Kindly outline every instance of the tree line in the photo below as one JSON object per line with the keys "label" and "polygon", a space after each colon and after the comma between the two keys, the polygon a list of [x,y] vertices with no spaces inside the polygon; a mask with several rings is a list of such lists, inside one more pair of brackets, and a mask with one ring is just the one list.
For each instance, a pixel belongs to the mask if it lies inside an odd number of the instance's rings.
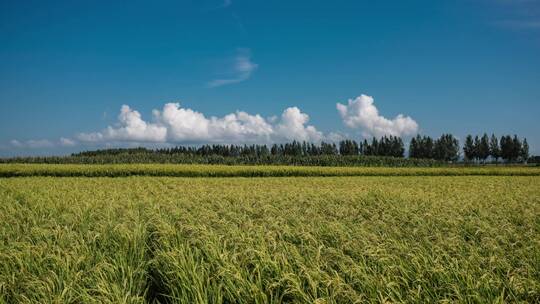
{"label": "tree line", "polygon": [[[155,149],[141,148],[122,148],[85,151],[66,156],[3,158],[0,162],[65,163],[145,163],[228,164],[260,164],[340,166],[384,165],[395,166],[432,166],[461,161],[460,145],[458,139],[450,134],[442,134],[439,138],[417,135],[410,140],[408,150],[408,158],[405,158],[405,146],[402,138],[395,136],[385,136],[358,141],[347,139],[334,143],[326,142],[316,143],[294,141],[287,143],[267,145],[263,144],[242,145],[208,144],[197,146],[180,146]],[[488,159],[497,162],[501,159],[508,163],[525,162],[529,157],[529,147],[526,139],[508,135],[503,136],[499,139],[494,135],[484,134],[480,136],[467,135],[462,149],[464,162],[485,163]],[[533,157],[529,160],[538,162],[538,157]]]}
{"label": "tree line", "polygon": [[[470,162],[485,163],[488,158],[497,163],[501,159],[508,163],[525,162],[529,161],[529,147],[526,138],[519,139],[517,135],[512,136],[508,135],[504,135],[499,140],[493,133],[490,138],[485,132],[481,137],[477,135],[473,138],[473,135],[467,135],[463,148],[463,161]],[[429,158],[450,161],[456,161],[459,156],[459,143],[450,133],[442,136],[438,140],[434,140],[428,136],[422,136],[418,135],[410,140],[409,155],[410,158]]]}
{"label": "tree line", "polygon": [[318,144],[307,142],[294,141],[289,143],[271,145],[270,147],[264,144],[242,145],[207,144],[199,146],[179,146],[168,148],[160,148],[155,150],[144,148],[123,148],[85,151],[72,154],[73,157],[88,157],[108,155],[131,154],[131,155],[140,154],[184,155],[199,156],[245,157],[288,156],[319,156],[323,155],[344,156],[352,156],[356,155],[371,156],[379,156],[398,157],[403,158],[405,152],[403,140],[399,137],[393,136],[384,136],[379,139],[374,138],[369,142],[366,140],[359,142],[348,139],[335,143],[322,142]]}
{"label": "tree line", "polygon": [[437,139],[433,139],[428,136],[422,136],[418,135],[411,139],[409,146],[409,158],[433,159],[450,162],[456,162],[459,158],[459,140],[450,134],[443,134]]}
{"label": "tree line", "polygon": [[525,137],[521,141],[515,134],[512,138],[510,135],[502,136],[499,140],[493,133],[490,138],[485,132],[481,137],[469,135],[466,137],[463,149],[465,161],[481,162],[484,163],[489,157],[497,163],[500,157],[507,162],[526,162],[529,158],[529,146]]}
{"label": "tree line", "polygon": [[[124,149],[111,149],[91,151],[86,151],[74,154],[71,156],[92,156],[105,155],[150,153],[170,155],[177,155],[238,157],[296,156],[318,156],[322,155],[339,156],[371,156],[405,158],[405,148],[402,138],[392,135],[358,141],[346,139],[336,143],[321,142],[320,144],[296,141],[268,146],[264,144],[242,145],[209,144],[198,146],[181,146],[152,150],[144,148]],[[519,139],[517,135],[512,136],[508,135],[503,136],[499,139],[493,134],[490,138],[486,133],[481,136],[468,135],[462,148],[464,162],[484,162],[489,158],[497,162],[500,158],[506,162],[525,162],[529,157],[529,148],[526,138]],[[459,140],[451,134],[443,134],[438,138],[422,135],[418,135],[412,138],[409,143],[408,156],[415,159],[430,159],[447,162],[456,162],[461,158]]]}

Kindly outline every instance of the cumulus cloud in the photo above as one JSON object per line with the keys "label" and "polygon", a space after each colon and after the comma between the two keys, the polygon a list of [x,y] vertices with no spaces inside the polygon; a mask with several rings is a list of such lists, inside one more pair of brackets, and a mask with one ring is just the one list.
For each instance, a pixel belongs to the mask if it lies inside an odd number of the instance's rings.
{"label": "cumulus cloud", "polygon": [[238,111],[224,116],[220,118],[216,117],[207,118],[204,114],[187,108],[181,108],[179,103],[167,103],[163,108],[162,112],[154,110],[154,115],[157,119],[168,131],[168,140],[175,142],[206,141],[215,142],[261,142],[268,141],[273,132],[273,128],[264,118],[259,115],[252,115],[242,111]]}
{"label": "cumulus cloud", "polygon": [[166,103],[161,111],[153,110],[153,122],[145,122],[138,111],[133,110],[127,105],[122,106],[116,126],[110,126],[100,132],[82,133],[76,137],[83,142],[104,142],[119,141],[184,143],[203,142],[226,143],[264,143],[296,140],[317,142],[324,139],[324,135],[313,126],[308,124],[309,116],[296,107],[291,107],[284,110],[280,118],[265,118],[258,114],[253,115],[242,111],[238,111],[221,117],[207,117],[202,113],[186,108],[182,108],[179,103]]}
{"label": "cumulus cloud", "polygon": [[310,125],[305,126],[309,120],[309,116],[306,114],[301,112],[299,108],[295,107],[289,107],[282,113],[281,120],[275,127],[276,131],[278,137],[288,140],[313,141],[317,142],[323,139],[323,135],[321,132],[317,131],[315,127]]}
{"label": "cumulus cloud", "polygon": [[[181,144],[214,143],[229,144],[257,143],[262,144],[296,141],[321,142],[319,141],[336,142],[344,139],[350,136],[334,132],[325,134],[309,123],[310,116],[303,112],[297,107],[288,107],[278,116],[264,117],[258,114],[252,114],[242,111],[237,111],[220,117],[214,116],[207,116],[203,113],[182,106],[178,103],[167,103],[159,110],[153,109],[151,119],[144,119],[141,113],[127,105],[122,105],[116,123],[107,127],[100,131],[85,133],[80,133],[73,138],[64,137],[51,141],[46,139],[21,141],[15,139],[10,142],[9,147],[19,149],[31,149],[61,147],[73,147],[79,145],[102,146],[109,147],[141,144],[159,146]],[[380,116],[372,97],[365,95],[361,95],[345,104],[337,103],[336,107],[345,125],[354,129],[361,129],[364,136],[375,136],[390,135],[401,136],[414,135],[418,130],[418,124],[410,117],[400,114],[391,119]]]}
{"label": "cumulus cloud", "polygon": [[150,123],[143,120],[141,114],[137,111],[132,109],[127,105],[122,105],[118,118],[118,122],[117,126],[110,126],[101,132],[85,133],[78,134],[78,140],[89,142],[110,141],[130,141],[153,142],[163,142],[166,140],[167,130],[164,126],[154,123]]}
{"label": "cumulus cloud", "polygon": [[418,130],[418,124],[411,117],[400,114],[393,119],[389,119],[379,115],[379,111],[374,104],[373,96],[362,95],[354,99],[349,99],[347,105],[339,103],[336,106],[339,113],[345,125],[350,128],[361,128],[364,136],[375,136],[377,137],[385,135],[403,136],[416,134]]}
{"label": "cumulus cloud", "polygon": [[217,79],[213,80],[208,83],[208,87],[212,88],[244,81],[250,78],[252,73],[258,68],[257,64],[251,61],[251,53],[249,49],[239,49],[237,55],[234,60],[233,70],[230,77]]}

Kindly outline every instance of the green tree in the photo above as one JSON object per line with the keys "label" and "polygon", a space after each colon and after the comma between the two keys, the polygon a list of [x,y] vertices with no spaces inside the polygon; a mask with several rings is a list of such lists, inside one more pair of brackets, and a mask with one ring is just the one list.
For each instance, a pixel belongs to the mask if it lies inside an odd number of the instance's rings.
{"label": "green tree", "polygon": [[474,141],[473,158],[473,159],[478,160],[480,157],[480,138],[477,136],[475,136]]}
{"label": "green tree", "polygon": [[339,147],[339,151],[341,155],[358,155],[359,153],[359,149],[358,144],[356,141],[347,139],[340,142]]}
{"label": "green tree", "polygon": [[508,135],[504,136],[502,136],[500,140],[500,154],[503,159],[507,162],[510,162],[512,158],[512,144],[513,146],[512,138]]}
{"label": "green tree", "polygon": [[434,148],[434,153],[435,159],[439,160],[450,161],[456,161],[459,157],[459,143],[457,139],[453,135],[449,134],[443,134],[440,138],[435,141]]}
{"label": "green tree", "polygon": [[422,140],[422,158],[429,158],[429,159],[433,158],[434,142],[432,138],[428,136],[424,136]]}
{"label": "green tree", "polygon": [[512,148],[511,159],[514,160],[514,161],[519,159],[521,152],[522,148],[522,144],[517,135],[514,135],[513,139],[512,140]]}
{"label": "green tree", "polygon": [[[413,137],[410,142],[409,145],[409,158],[418,158],[418,146],[417,141],[415,137]],[[419,137],[419,135],[415,136],[418,137]]]}
{"label": "green tree", "polygon": [[416,137],[411,139],[409,150],[409,154],[411,158],[433,158],[433,141],[431,137],[427,136],[423,136],[417,135]]}
{"label": "green tree", "polygon": [[472,135],[467,135],[463,148],[463,149],[465,160],[470,161],[474,160],[475,153],[474,152],[475,149]]}
{"label": "green tree", "polygon": [[397,157],[404,157],[404,152],[405,152],[403,140],[399,137],[395,136],[393,137],[392,146],[392,155],[390,156]]}
{"label": "green tree", "polygon": [[485,133],[484,133],[480,140],[479,146],[478,149],[478,155],[479,159],[483,162],[488,158],[489,154],[489,138],[487,134]]}
{"label": "green tree", "polygon": [[520,155],[521,160],[525,163],[526,163],[529,157],[529,146],[527,142],[526,138],[524,138],[523,141],[521,148]]}
{"label": "green tree", "polygon": [[499,144],[497,137],[493,134],[492,135],[490,140],[489,149],[489,153],[492,158],[497,162],[500,155],[501,154]]}

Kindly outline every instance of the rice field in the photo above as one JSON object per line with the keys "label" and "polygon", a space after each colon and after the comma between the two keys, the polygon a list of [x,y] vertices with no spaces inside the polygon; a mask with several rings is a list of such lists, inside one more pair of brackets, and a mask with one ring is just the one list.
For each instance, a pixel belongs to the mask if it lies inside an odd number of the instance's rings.
{"label": "rice field", "polygon": [[[307,172],[315,176],[288,177],[274,173],[251,178],[220,172],[261,172],[266,167],[211,167],[214,173],[198,174],[198,178],[166,176],[162,174],[115,174],[93,177],[79,172],[110,172],[98,166],[17,166],[0,166],[5,178],[0,178],[0,303],[369,303],[373,302],[446,303],[540,302],[540,179],[535,168],[505,168],[498,174],[485,173],[491,168],[460,168],[474,173],[449,174],[445,171],[413,171],[391,168],[358,168],[361,176],[336,176],[335,169],[276,167],[274,172]],[[129,166],[117,167],[120,172],[204,172],[205,166],[170,167],[151,165],[129,170]],[[78,173],[71,177],[55,177],[49,172],[61,172],[65,176],[71,170]]]}
{"label": "rice field", "polygon": [[90,177],[157,176],[192,177],[279,177],[342,176],[466,176],[470,175],[507,176],[540,176],[540,167],[513,166],[431,167],[328,167],[306,166],[257,166],[249,165],[243,166],[215,165],[196,165],[146,164],[107,164],[103,165],[57,164],[0,164],[0,177],[48,176],[65,177],[75,177],[79,176]]}

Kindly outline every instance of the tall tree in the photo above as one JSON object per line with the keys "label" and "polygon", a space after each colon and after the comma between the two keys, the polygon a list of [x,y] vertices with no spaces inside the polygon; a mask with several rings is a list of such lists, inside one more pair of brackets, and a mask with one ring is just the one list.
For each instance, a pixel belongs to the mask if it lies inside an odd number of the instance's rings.
{"label": "tall tree", "polygon": [[428,136],[423,136],[417,135],[415,138],[411,139],[410,148],[409,154],[411,158],[433,158],[433,139]]}
{"label": "tall tree", "polygon": [[501,137],[500,142],[500,154],[503,159],[507,162],[511,162],[512,152],[512,138],[508,135],[506,135]]}
{"label": "tall tree", "polygon": [[490,141],[489,152],[490,156],[497,162],[500,155],[501,154],[497,137],[493,134],[492,135]]}
{"label": "tall tree", "polygon": [[390,156],[397,157],[404,157],[404,150],[405,152],[403,140],[400,137],[394,136],[392,142],[392,155]]}
{"label": "tall tree", "polygon": [[475,153],[474,152],[475,149],[472,135],[467,135],[463,148],[463,149],[465,160],[469,161],[474,160]]}
{"label": "tall tree", "polygon": [[484,133],[480,140],[478,151],[478,155],[479,159],[483,162],[488,158],[489,154],[489,138],[487,134],[485,133]]}
{"label": "tall tree", "polygon": [[473,159],[477,160],[480,159],[480,138],[477,136],[475,136],[474,141],[473,158]]}
{"label": "tall tree", "polygon": [[359,151],[358,143],[356,141],[346,139],[348,140],[344,140],[339,143],[339,151],[341,155],[358,155]]}
{"label": "tall tree", "polygon": [[511,156],[512,154],[512,160],[518,160],[518,159],[520,156],[522,148],[522,144],[517,135],[514,135],[514,136],[512,140],[512,151]]}
{"label": "tall tree", "polygon": [[452,161],[456,161],[459,156],[459,143],[457,139],[453,135],[449,134],[443,134],[440,138],[435,141],[434,147],[434,151],[435,159],[439,160]]}
{"label": "tall tree", "polygon": [[[409,158],[418,158],[418,146],[417,141],[415,137],[414,137],[410,140],[409,147]],[[419,137],[419,135],[416,136]]]}
{"label": "tall tree", "polygon": [[433,139],[429,136],[424,136],[422,140],[422,148],[423,158],[428,158],[430,159],[434,157],[434,143]]}
{"label": "tall tree", "polygon": [[529,146],[527,142],[526,138],[524,138],[523,141],[521,148],[520,155],[521,160],[525,163],[526,163],[529,157]]}
{"label": "tall tree", "polygon": [[320,151],[321,149],[321,154],[328,155],[337,155],[338,153],[335,143],[331,143],[321,142],[321,146]]}

